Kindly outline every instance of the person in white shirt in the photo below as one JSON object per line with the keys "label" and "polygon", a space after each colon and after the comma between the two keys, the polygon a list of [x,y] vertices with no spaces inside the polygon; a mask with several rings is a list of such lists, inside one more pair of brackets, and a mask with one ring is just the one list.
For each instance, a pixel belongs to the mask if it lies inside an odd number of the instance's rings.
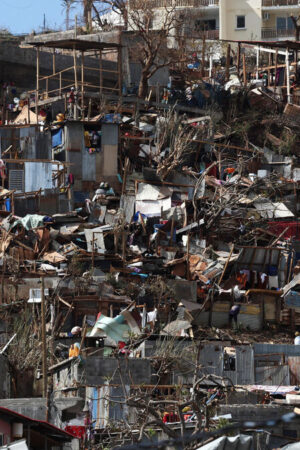
{"label": "person in white shirt", "polygon": [[298,332],[295,333],[294,345],[300,345],[300,333]]}

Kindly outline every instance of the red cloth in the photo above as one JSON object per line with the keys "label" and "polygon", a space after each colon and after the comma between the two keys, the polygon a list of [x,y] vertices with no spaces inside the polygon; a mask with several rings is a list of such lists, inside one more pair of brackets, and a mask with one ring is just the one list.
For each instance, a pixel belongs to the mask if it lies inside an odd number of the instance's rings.
{"label": "red cloth", "polygon": [[[216,178],[217,178],[217,167],[215,166],[213,166],[208,173],[208,176],[212,176]],[[206,166],[207,169],[211,164],[212,163],[207,163]]]}
{"label": "red cloth", "polygon": [[286,221],[282,222],[283,221],[277,222],[270,222],[272,221],[268,222],[268,230],[278,236],[288,227],[289,227],[282,237],[282,239],[295,238],[296,240],[300,240],[300,222],[295,221],[291,222]]}
{"label": "red cloth", "polygon": [[67,426],[65,429],[65,431],[69,432],[71,434],[75,437],[81,439],[85,437],[86,430],[85,426]]}
{"label": "red cloth", "polygon": [[163,423],[166,423],[179,422],[180,420],[178,415],[173,413],[165,413],[163,417]]}

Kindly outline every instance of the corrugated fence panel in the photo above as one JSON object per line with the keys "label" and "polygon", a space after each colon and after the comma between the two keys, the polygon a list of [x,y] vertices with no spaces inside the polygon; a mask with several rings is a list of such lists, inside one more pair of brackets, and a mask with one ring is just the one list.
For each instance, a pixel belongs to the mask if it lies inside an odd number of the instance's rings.
{"label": "corrugated fence panel", "polygon": [[254,370],[254,352],[252,346],[236,346],[236,367],[237,377],[236,384],[242,385],[253,384],[255,379]]}
{"label": "corrugated fence panel", "polygon": [[203,366],[200,371],[203,375],[212,374],[219,376],[222,376],[224,363],[223,356],[223,347],[218,345],[212,345],[207,344],[203,348],[200,353],[199,363]]}
{"label": "corrugated fence panel", "polygon": [[25,192],[31,192],[36,191],[40,189],[52,189],[53,185],[52,178],[52,163],[34,162],[25,162]]}
{"label": "corrugated fence panel", "polygon": [[281,365],[283,366],[267,367],[256,367],[255,372],[255,384],[263,385],[286,386],[290,386],[290,374],[288,365]]}

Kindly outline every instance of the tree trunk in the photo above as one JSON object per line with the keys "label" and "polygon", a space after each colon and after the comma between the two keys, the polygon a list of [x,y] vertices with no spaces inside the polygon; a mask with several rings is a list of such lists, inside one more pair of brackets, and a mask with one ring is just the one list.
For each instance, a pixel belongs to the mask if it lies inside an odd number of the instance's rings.
{"label": "tree trunk", "polygon": [[66,30],[69,30],[69,23],[70,11],[70,7],[69,4],[66,8]]}
{"label": "tree trunk", "polygon": [[139,84],[138,95],[139,98],[146,98],[146,97],[148,93],[148,79],[147,74],[142,72]]}

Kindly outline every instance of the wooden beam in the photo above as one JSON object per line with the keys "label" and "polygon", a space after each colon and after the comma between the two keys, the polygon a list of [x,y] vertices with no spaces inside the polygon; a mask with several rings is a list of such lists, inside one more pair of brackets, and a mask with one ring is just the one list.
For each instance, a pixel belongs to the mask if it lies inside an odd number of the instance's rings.
{"label": "wooden beam", "polygon": [[99,54],[99,68],[100,84],[100,96],[102,95],[103,89],[103,67],[102,56],[102,52],[100,49]]}
{"label": "wooden beam", "polygon": [[43,382],[43,397],[46,398],[47,396],[47,353],[46,332],[46,308],[44,290],[44,277],[41,277],[41,314],[42,324],[41,322],[42,330],[42,360]]}
{"label": "wooden beam", "polygon": [[242,56],[243,64],[243,82],[245,88],[247,85],[247,79],[246,66],[246,62],[245,53],[243,53],[243,58]]}
{"label": "wooden beam", "polygon": [[84,53],[82,50],[81,55],[81,101],[82,115],[83,120],[84,118]]}
{"label": "wooden beam", "polygon": [[39,87],[40,65],[40,49],[38,45],[36,48],[37,53],[36,62],[36,87],[35,100],[36,106],[35,104],[36,119],[36,123],[38,123],[38,117],[39,109],[38,105],[39,101]]}
{"label": "wooden beam", "polygon": [[122,96],[122,82],[123,78],[122,71],[122,49],[120,46],[118,49],[118,79],[119,95]]}

